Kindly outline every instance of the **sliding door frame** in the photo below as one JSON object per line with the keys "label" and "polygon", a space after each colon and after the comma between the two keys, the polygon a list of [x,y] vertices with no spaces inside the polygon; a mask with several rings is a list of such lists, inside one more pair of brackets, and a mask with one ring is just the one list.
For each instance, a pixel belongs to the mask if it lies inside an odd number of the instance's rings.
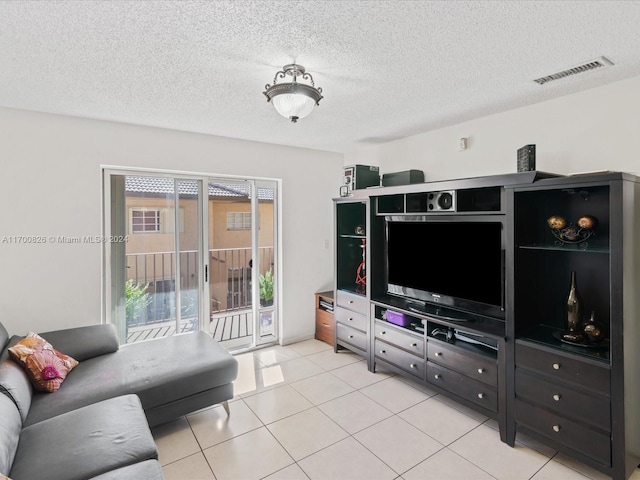
{"label": "sliding door frame", "polygon": [[[281,341],[282,329],[281,300],[281,243],[281,179],[241,176],[233,175],[209,174],[204,173],[102,165],[101,169],[102,181],[102,207],[101,215],[103,238],[109,238],[117,233],[112,231],[113,216],[121,206],[113,209],[115,200],[111,194],[111,176],[147,176],[172,178],[176,187],[180,180],[198,181],[199,188],[198,217],[198,243],[200,272],[198,284],[199,312],[198,329],[208,331],[208,321],[211,315],[209,279],[208,199],[208,182],[212,179],[247,181],[252,185],[252,218],[258,219],[258,186],[266,182],[275,184],[276,194],[274,198],[274,271],[278,272],[275,289],[275,338],[269,342],[261,341],[259,333],[259,306],[257,272],[253,271],[253,280],[254,330],[253,346]],[[115,323],[113,311],[119,311],[117,318],[124,316],[124,299],[117,299],[113,296],[115,276],[127,277],[123,268],[121,272],[113,271],[112,243],[102,242],[101,284],[101,323]],[[252,226],[252,247],[255,253],[258,249],[258,232],[255,220]],[[176,288],[176,309],[180,308],[179,288]],[[175,208],[175,225],[179,225],[179,210]],[[174,208],[180,194],[175,191]]]}

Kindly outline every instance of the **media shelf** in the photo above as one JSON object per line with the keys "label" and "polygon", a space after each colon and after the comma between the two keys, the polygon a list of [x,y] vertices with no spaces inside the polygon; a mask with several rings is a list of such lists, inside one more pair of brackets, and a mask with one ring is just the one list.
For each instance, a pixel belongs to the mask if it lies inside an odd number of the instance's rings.
{"label": "media shelf", "polygon": [[333,346],[336,353],[346,349],[365,357],[370,366],[369,343],[370,331],[367,276],[368,250],[369,203],[367,199],[342,198],[335,200],[334,219],[336,244],[335,253],[335,302],[333,315],[335,326]]}
{"label": "media shelf", "polygon": [[[640,266],[640,178],[622,172],[569,176],[525,172],[512,174],[353,191],[349,198],[335,199],[335,293],[336,351],[344,348],[364,356],[372,373],[378,364],[497,420],[501,440],[514,447],[518,431],[617,480],[627,480],[640,462],[640,331]],[[561,339],[567,327],[566,303],[573,271],[583,304],[583,321],[594,311],[606,339],[602,344],[573,344]],[[586,232],[559,232],[559,228],[584,223],[584,217],[596,218],[595,227]],[[442,234],[454,223],[467,227],[494,225],[468,234]],[[409,322],[401,325],[385,321],[384,312],[389,310],[406,315]],[[356,283],[356,271],[365,256],[366,269],[365,287]],[[474,255],[462,255],[466,240],[477,240]],[[488,286],[493,284],[492,295],[476,297],[479,293]],[[497,284],[504,284],[501,301],[495,293]],[[460,290],[460,278],[473,288]],[[411,223],[424,225],[424,230],[409,228]],[[481,255],[493,248],[500,255]],[[478,265],[475,258],[492,259]]]}
{"label": "media shelf", "polygon": [[[375,372],[376,366],[380,364],[398,374],[408,376],[439,392],[452,398],[466,406],[498,420],[502,439],[506,438],[504,330],[504,322],[491,323],[492,319],[456,312],[446,311],[446,315],[461,315],[469,318],[474,317],[473,321],[448,321],[425,314],[424,309],[430,307],[420,303],[421,314],[411,308],[412,302],[388,294],[371,301],[372,335],[371,346],[372,358],[371,370]],[[401,315],[401,325],[387,321],[391,312]]]}
{"label": "media shelf", "polygon": [[529,245],[519,245],[518,248],[525,250],[559,251],[572,252],[579,252],[587,254],[610,253],[610,249],[607,247],[588,247],[584,248],[579,245],[566,245],[544,244],[533,244]]}
{"label": "media shelf", "polygon": [[610,359],[609,339],[605,339],[599,344],[595,345],[583,346],[567,343],[560,340],[561,335],[565,330],[562,328],[558,328],[543,324],[539,324],[519,334],[517,338],[523,342],[529,342],[535,344],[541,345],[562,351],[572,355],[576,355],[604,363],[609,365]]}
{"label": "media shelf", "polygon": [[426,321],[452,328],[460,328],[473,331],[486,336],[496,339],[504,339],[505,335],[505,320],[468,313],[441,306],[405,299],[391,295],[381,295],[372,300],[372,304],[393,309]]}
{"label": "media shelf", "polygon": [[[635,379],[640,378],[640,357],[637,346],[640,339],[640,329],[637,325],[638,305],[636,298],[638,253],[640,186],[637,178],[622,172],[541,180],[531,185],[514,186],[507,189],[507,197],[512,206],[507,222],[513,247],[508,263],[509,304],[513,307],[508,313],[507,336],[516,340],[509,343],[509,383],[513,385],[508,403],[510,424],[508,443],[513,446],[516,432],[522,432],[618,480],[626,480],[640,461],[640,429],[636,422],[640,415],[637,402],[624,400],[639,397],[640,389]],[[563,336],[568,327],[565,309],[573,271],[583,310],[577,332],[582,332],[582,324],[593,311],[604,338],[594,344],[583,340],[571,342]],[[575,224],[586,216],[596,218],[596,225],[584,244],[559,243],[548,222],[554,215],[565,228]]]}
{"label": "media shelf", "polygon": [[336,251],[336,288],[360,295],[366,295],[366,285],[358,281],[359,275],[366,275],[361,266],[366,258],[367,224],[367,202],[362,200],[356,201],[346,201],[336,202],[335,214],[336,236],[337,240]]}

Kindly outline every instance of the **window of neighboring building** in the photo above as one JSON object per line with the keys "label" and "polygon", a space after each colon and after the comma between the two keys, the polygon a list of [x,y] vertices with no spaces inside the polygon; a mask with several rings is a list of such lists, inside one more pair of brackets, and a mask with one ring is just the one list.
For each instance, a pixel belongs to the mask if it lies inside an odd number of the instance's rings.
{"label": "window of neighboring building", "polygon": [[227,212],[227,230],[250,230],[251,228],[252,217],[250,212]]}
{"label": "window of neighboring building", "polygon": [[131,209],[131,229],[132,233],[139,233],[160,232],[160,222],[161,214],[160,210],[151,209],[147,210]]}

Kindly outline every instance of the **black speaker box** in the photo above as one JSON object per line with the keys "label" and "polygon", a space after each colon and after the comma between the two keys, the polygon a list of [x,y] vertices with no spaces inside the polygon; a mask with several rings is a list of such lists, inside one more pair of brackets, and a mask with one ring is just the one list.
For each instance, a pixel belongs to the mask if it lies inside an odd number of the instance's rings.
{"label": "black speaker box", "polygon": [[344,184],[347,186],[349,191],[357,189],[363,189],[369,187],[379,186],[380,184],[379,167],[375,166],[359,165],[344,166]]}
{"label": "black speaker box", "polygon": [[406,171],[383,174],[382,179],[382,186],[392,186],[413,184],[420,183],[424,183],[424,172],[417,170],[408,170]]}
{"label": "black speaker box", "polygon": [[535,158],[536,156],[536,148],[535,144],[531,144],[523,147],[517,150],[517,171],[520,172],[532,171],[536,170]]}

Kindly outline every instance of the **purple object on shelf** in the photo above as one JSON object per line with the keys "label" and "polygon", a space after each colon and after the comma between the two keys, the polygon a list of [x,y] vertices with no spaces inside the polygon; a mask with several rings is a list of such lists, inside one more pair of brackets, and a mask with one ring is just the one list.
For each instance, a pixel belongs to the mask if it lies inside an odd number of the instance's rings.
{"label": "purple object on shelf", "polygon": [[386,314],[386,320],[391,323],[401,326],[405,327],[411,324],[412,319],[408,317],[404,314],[388,310],[387,309]]}

